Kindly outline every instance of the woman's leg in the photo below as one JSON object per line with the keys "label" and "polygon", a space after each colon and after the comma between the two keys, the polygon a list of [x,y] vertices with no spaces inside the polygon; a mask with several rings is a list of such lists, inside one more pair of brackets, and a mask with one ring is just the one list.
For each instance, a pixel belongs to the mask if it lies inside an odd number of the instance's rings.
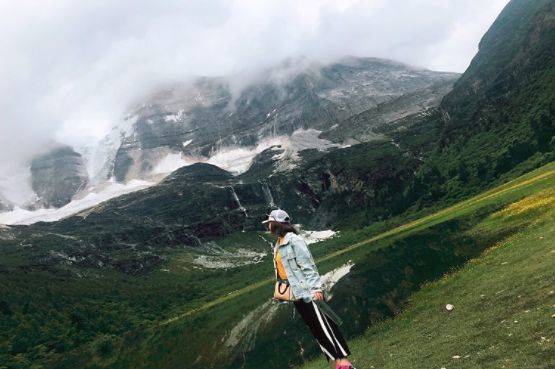
{"label": "woman's leg", "polygon": [[297,310],[307,325],[318,342],[319,345],[327,360],[338,360],[345,357],[350,354],[350,352],[343,337],[336,324],[323,313],[313,301],[307,303],[302,300],[299,300],[294,303]]}
{"label": "woman's leg", "polygon": [[332,335],[338,349],[342,353],[341,357],[346,357],[351,354],[346,341],[340,329],[335,322],[335,321],[320,310],[320,312],[323,318],[324,323],[326,324],[330,331]]}
{"label": "woman's leg", "polygon": [[346,342],[339,328],[333,319],[328,316],[320,310],[320,311],[324,317],[324,322],[328,325],[339,350],[344,356],[338,357],[335,361],[336,364],[349,365],[349,367],[354,368],[349,360],[347,360],[347,356],[351,354]]}

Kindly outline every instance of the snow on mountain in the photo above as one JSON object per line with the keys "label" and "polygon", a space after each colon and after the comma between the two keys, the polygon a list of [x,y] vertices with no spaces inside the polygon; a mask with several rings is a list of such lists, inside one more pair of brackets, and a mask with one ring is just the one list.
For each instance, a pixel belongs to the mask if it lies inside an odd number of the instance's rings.
{"label": "snow on mountain", "polygon": [[176,152],[174,153],[169,153],[156,165],[152,171],[152,174],[168,174],[182,167],[196,163],[202,161],[200,158],[190,157],[185,156],[180,152]]}
{"label": "snow on mountain", "polygon": [[[423,110],[437,103],[459,75],[415,68],[400,63],[374,58],[345,58],[337,62],[327,65],[298,60],[289,60],[252,78],[241,78],[234,76],[215,78],[201,78],[185,83],[177,83],[153,92],[135,106],[130,108],[128,116],[121,120],[99,144],[92,143],[86,148],[73,148],[82,158],[88,174],[88,186],[82,185],[69,203],[58,210],[49,208],[33,210],[38,205],[4,196],[12,202],[0,208],[3,212],[13,207],[11,211],[0,213],[0,222],[12,224],[56,220],[115,196],[155,184],[172,171],[199,162],[213,164],[235,175],[245,173],[260,153],[277,161],[275,171],[288,171],[300,163],[299,152],[306,149],[325,151],[348,146],[356,135],[358,142],[375,136],[367,122],[386,123],[403,112]],[[379,117],[373,120],[361,119],[350,121],[350,117],[368,110]],[[446,86],[443,90],[430,89],[438,83]],[[385,110],[381,104],[389,104]]]}
{"label": "snow on mountain", "polygon": [[168,174],[184,166],[193,164],[197,162],[203,162],[215,165],[233,174],[237,175],[246,172],[256,156],[262,152],[272,147],[278,147],[283,150],[283,153],[277,154],[279,159],[286,161],[290,168],[298,158],[297,152],[307,149],[317,149],[322,151],[335,147],[344,147],[345,145],[336,144],[328,140],[317,138],[321,131],[313,129],[298,129],[289,136],[285,135],[261,139],[256,145],[251,147],[245,146],[231,146],[221,147],[208,158],[199,156],[185,155],[179,152],[168,153],[156,166],[152,171],[152,174]]}
{"label": "snow on mountain", "polygon": [[309,244],[315,243],[334,237],[337,233],[337,231],[329,230],[324,230],[322,231],[301,231],[301,235],[305,238],[306,243]]}
{"label": "snow on mountain", "polygon": [[165,155],[153,169],[147,179],[135,179],[125,183],[120,183],[113,180],[97,183],[92,187],[82,192],[68,204],[59,208],[41,208],[34,210],[29,210],[16,206],[10,211],[0,213],[0,223],[7,224],[30,224],[41,221],[55,221],[71,215],[117,196],[145,188],[155,184],[166,175],[182,167],[200,162],[204,162],[215,165],[236,175],[243,173],[248,169],[256,155],[273,146],[278,146],[285,150],[279,157],[292,166],[297,158],[297,152],[308,148],[316,148],[321,150],[337,146],[329,141],[317,138],[319,131],[313,129],[305,130],[301,129],[294,132],[290,137],[286,136],[271,137],[260,141],[256,146],[250,148],[244,147],[223,147],[208,158],[196,156],[187,156],[180,152],[171,152]]}
{"label": "snow on mountain", "polygon": [[[322,276],[322,280],[323,286],[326,290],[330,291],[331,289],[338,281],[349,273],[354,264],[350,259],[348,262],[341,266],[323,275]],[[330,300],[333,296],[329,296]]]}
{"label": "snow on mountain", "polygon": [[[329,142],[315,140],[314,132],[324,133],[347,118],[405,95],[423,90],[425,96],[438,94],[425,89],[437,83],[450,84],[457,78],[458,74],[429,71],[387,60],[372,58],[346,58],[331,64],[310,63],[302,58],[298,60],[289,60],[253,77],[247,78],[240,83],[241,88],[236,88],[238,76],[214,78],[200,78],[191,82],[172,85],[155,92],[145,98],[143,103],[134,108],[132,126],[123,137],[112,163],[113,173],[118,181],[145,177],[163,161],[173,161],[181,159],[174,154],[182,151],[184,159],[188,156],[201,157],[236,174],[247,169],[253,153],[259,153],[268,146],[267,141],[289,136],[298,146],[304,138],[311,144],[304,147],[319,149],[318,145],[330,146]],[[423,98],[424,103],[415,102],[417,112],[437,101]],[[337,144],[346,144],[350,142],[348,137],[335,134],[332,141]],[[164,158],[171,153],[172,157]]]}
{"label": "snow on mountain", "polygon": [[9,225],[18,224],[30,224],[41,221],[49,222],[56,221],[115,197],[149,187],[157,183],[141,180],[133,180],[125,184],[114,182],[108,182],[95,188],[90,190],[80,198],[72,200],[71,202],[60,208],[43,208],[35,210],[28,210],[18,207],[14,207],[11,211],[0,213],[0,224],[5,224]]}

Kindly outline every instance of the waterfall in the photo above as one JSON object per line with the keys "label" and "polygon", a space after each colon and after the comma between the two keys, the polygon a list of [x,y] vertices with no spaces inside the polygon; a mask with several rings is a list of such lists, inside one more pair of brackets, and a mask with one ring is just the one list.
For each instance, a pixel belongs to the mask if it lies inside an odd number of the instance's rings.
{"label": "waterfall", "polygon": [[230,188],[233,198],[237,205],[239,209],[240,210],[244,213],[245,217],[248,217],[247,211],[245,207],[243,207],[235,190],[232,185],[227,187]]}
{"label": "waterfall", "polygon": [[263,182],[261,183],[263,192],[266,200],[271,208],[275,207],[275,205],[274,200],[269,187],[267,183],[265,182]]}

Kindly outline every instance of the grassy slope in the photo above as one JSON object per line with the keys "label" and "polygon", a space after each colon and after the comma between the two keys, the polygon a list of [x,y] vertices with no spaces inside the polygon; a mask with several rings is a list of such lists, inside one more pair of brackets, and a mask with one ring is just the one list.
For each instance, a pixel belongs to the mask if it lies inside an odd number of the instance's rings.
{"label": "grassy slope", "polygon": [[[454,207],[441,212],[446,216],[476,210],[475,206],[484,201],[497,200],[508,204],[504,209],[492,214],[471,229],[469,233],[499,233],[508,228],[521,227],[521,231],[496,244],[481,256],[468,262],[462,269],[426,285],[412,297],[408,308],[395,318],[370,327],[365,335],[349,342],[356,368],[555,368],[555,250],[555,187],[552,164],[535,173],[526,180],[503,186],[481,196],[469,207]],[[305,369],[328,368],[323,358],[301,367]],[[503,196],[520,193],[524,197],[517,201],[502,201]],[[547,186],[536,186],[541,177],[551,176]],[[456,308],[450,313],[443,307],[449,302]],[[518,186],[528,182],[528,187]]]}
{"label": "grassy slope", "polygon": [[[509,203],[521,197],[526,196],[538,190],[555,186],[555,163],[551,163],[535,171],[529,173],[505,184],[427,216],[418,219],[348,246],[315,259],[318,265],[365,246],[369,246],[385,238],[404,237],[414,232],[467,214],[480,208],[495,204]],[[270,278],[248,285],[231,293],[211,301],[194,309],[185,311],[182,315],[173,317],[162,324],[168,323],[190,315],[195,314],[235,298],[260,287],[273,282],[273,278]],[[334,268],[318,268],[325,272]],[[344,243],[350,241],[344,237],[340,240]],[[358,233],[352,237],[359,238]]]}
{"label": "grassy slope", "polygon": [[[137,368],[174,368],[185,362],[193,363],[196,356],[190,357],[184,347],[200,349],[204,357],[221,349],[221,337],[242,319],[244,315],[267,300],[271,291],[271,278],[266,279],[272,269],[270,264],[260,263],[249,267],[250,273],[228,275],[229,289],[215,288],[209,296],[198,296],[193,303],[175,303],[163,309],[154,309],[162,312],[155,316],[137,321],[138,329],[129,328],[120,340],[115,338],[108,354],[94,353],[101,343],[95,341],[90,344],[92,350],[65,354],[63,362],[44,366],[65,368],[86,367]],[[514,202],[538,192],[555,188],[555,162],[539,169],[470,199],[402,225],[390,227],[403,223],[401,218],[356,231],[343,233],[340,237],[323,242],[313,249],[319,271],[325,273],[351,259],[357,264],[377,249],[386,249],[397,240],[406,240],[424,230],[479,212],[489,211]],[[256,351],[260,349],[266,339],[269,344],[273,337],[263,333],[257,336]],[[249,366],[255,368],[257,360],[268,365],[268,353],[260,352],[254,357],[255,363]],[[153,295],[144,301],[137,296],[144,303],[163,303],[169,298]],[[177,276],[173,273],[157,273],[158,278],[172,279]],[[353,351],[365,357],[376,358],[355,346]],[[283,321],[288,310],[282,309],[275,321]],[[176,260],[167,267],[179,270],[180,263]],[[118,295],[115,299],[115,306],[122,306],[122,298]],[[171,286],[176,292],[180,290],[180,283]],[[169,293],[165,288],[158,292],[163,296]],[[212,285],[205,277],[201,283]],[[282,358],[294,353],[284,351]],[[273,363],[270,367],[280,367],[280,363]],[[460,302],[455,302],[458,312]],[[312,351],[305,358],[312,358]],[[111,319],[120,319],[117,314]],[[296,328],[299,322],[292,322]],[[312,349],[312,341],[307,341]],[[246,286],[237,290],[237,286]],[[81,337],[85,341],[91,338]]]}
{"label": "grassy slope", "polygon": [[[122,352],[114,367],[173,368],[179,363],[188,362],[186,352],[180,349],[185,345],[191,349],[194,346],[204,350],[201,355],[207,355],[220,349],[220,335],[241,319],[243,315],[269,298],[271,279],[263,279],[192,309],[188,309],[172,317],[161,318],[161,326],[153,327],[152,336],[134,347],[126,345],[126,352]],[[367,233],[364,241],[359,241],[362,237],[361,233],[343,235],[339,240],[343,244],[351,242],[351,246],[337,250],[333,244],[315,249],[316,260],[321,273],[325,273],[350,259],[358,263],[378,248],[387,248],[396,241],[409,239],[423,230],[448,222],[453,219],[462,219],[476,213],[491,212],[535,194],[551,191],[555,188],[555,163],[551,163],[512,181],[472,198],[445,209],[369,238]],[[484,235],[488,231],[492,233],[490,239],[498,239],[500,235],[506,234],[505,228],[510,231],[526,225],[525,219],[496,224],[490,218],[471,229]],[[368,346],[365,340],[361,339],[352,343],[355,356],[360,363],[359,368],[365,368],[375,364],[364,360],[376,360],[377,356],[373,350],[370,355],[365,347],[378,347],[374,345]],[[415,360],[409,353],[416,351],[415,347],[421,345],[421,338],[397,341],[397,334],[393,333],[393,340],[396,354],[402,351],[409,356],[408,360]],[[438,362],[448,355],[456,355],[448,350],[438,349],[433,342],[429,350],[423,351],[422,358],[425,367],[436,360],[427,355],[438,355]],[[455,318],[465,303],[458,300],[443,299],[430,307],[440,312],[445,302],[452,302],[457,305],[456,313],[449,315]],[[275,362],[267,363],[264,353],[258,353],[255,359],[271,367],[279,367]],[[257,349],[272,341],[264,342],[264,336],[259,336],[256,345]],[[395,367],[404,368],[412,368],[417,366],[403,364]],[[322,361],[317,361],[313,367],[325,367]],[[452,345],[459,345],[458,339],[454,339]],[[375,334],[374,339],[382,341],[380,336]],[[434,337],[434,330],[427,333]],[[482,277],[484,282],[491,277]]]}

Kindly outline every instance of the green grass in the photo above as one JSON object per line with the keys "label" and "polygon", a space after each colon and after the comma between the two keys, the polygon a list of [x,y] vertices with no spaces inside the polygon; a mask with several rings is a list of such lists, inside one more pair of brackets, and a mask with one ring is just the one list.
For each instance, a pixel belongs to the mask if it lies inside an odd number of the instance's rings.
{"label": "green grass", "polygon": [[[459,270],[448,274],[439,280],[428,283],[412,295],[404,311],[393,318],[369,327],[364,335],[349,342],[353,361],[358,369],[375,368],[555,368],[555,262],[555,187],[552,169],[552,164],[536,172],[416,222],[411,227],[420,227],[471,211],[490,201],[505,204],[502,210],[494,212],[466,232],[469,236],[501,234],[508,229],[519,230],[491,247],[480,256],[468,262]],[[322,358],[300,367],[304,369],[328,368],[326,361]],[[449,313],[444,306],[449,303],[456,307]],[[540,186],[541,178],[549,179]]]}
{"label": "green grass", "polygon": [[[316,262],[319,266],[319,270],[325,272],[334,268],[331,264],[323,268],[320,265],[346,254],[350,256],[356,250],[363,247],[372,247],[379,241],[386,239],[405,237],[415,232],[455,218],[473,213],[484,207],[508,203],[543,189],[555,186],[555,163],[551,163],[543,167],[481,194],[431,214],[357,242],[350,245],[316,258]],[[193,309],[185,311],[181,314],[167,319],[161,324],[167,324],[188,316],[195,314],[236,298],[253,290],[271,284],[274,278],[267,278],[210,301]],[[353,232],[352,239],[356,240],[364,236],[364,232]],[[347,235],[338,240],[341,244],[349,243],[350,239]]]}
{"label": "green grass", "polygon": [[[147,276],[122,279],[115,275],[101,278],[94,275],[76,281],[62,271],[52,277],[43,272],[9,274],[0,289],[10,292],[4,296],[26,303],[22,308],[8,300],[13,313],[0,320],[0,327],[11,334],[0,338],[0,369],[5,359],[7,368],[47,367],[58,368],[126,368],[159,369],[181,367],[182,363],[192,363],[202,355],[201,368],[274,368],[290,366],[318,355],[317,349],[302,322],[290,319],[291,306],[283,307],[266,326],[262,325],[253,337],[248,335],[238,348],[226,348],[222,346],[230,330],[248,314],[270,298],[273,269],[269,257],[260,263],[229,270],[209,270],[187,273],[192,255],[175,252],[164,267],[168,272],[156,271]],[[519,200],[555,189],[555,163],[551,163],[512,181],[447,208],[418,216],[413,213],[384,221],[359,230],[342,230],[340,236],[311,246],[320,273],[325,273],[352,259],[356,264],[348,277],[355,274],[359,277],[360,298],[369,302],[368,306],[384,316],[391,316],[388,311],[380,311],[382,303],[390,292],[398,298],[393,302],[396,313],[407,309],[407,300],[422,284],[443,274],[486,247],[483,240],[495,242],[518,229],[531,229],[527,216],[483,218]],[[418,247],[424,266],[411,277],[397,280],[396,275],[399,265],[411,266],[410,251]],[[365,347],[379,348],[354,341],[353,351],[360,368],[377,363],[377,350],[369,354]],[[258,234],[236,234],[222,247],[257,246]],[[275,336],[286,330],[294,333],[295,340],[275,347]],[[15,339],[21,349],[31,347],[33,352],[14,356],[9,352]],[[347,307],[346,296],[334,290],[335,308]],[[387,272],[392,284],[383,286],[372,277]],[[356,326],[348,335],[360,337],[368,322]],[[351,310],[341,311],[348,316],[366,313],[357,306],[351,306]],[[479,248],[468,253],[468,240],[473,241]],[[299,357],[298,342],[306,349],[303,357]],[[460,311],[460,303],[455,300],[456,310],[453,317]],[[428,265],[437,269],[431,274],[427,274]],[[260,244],[260,251],[269,246],[265,242]],[[434,244],[427,241],[429,236],[434,238]],[[406,312],[412,311],[413,301]],[[284,356],[290,362],[282,363]]]}
{"label": "green grass", "polygon": [[[545,211],[543,207],[516,217],[502,218],[490,215],[521,200],[547,193],[552,197],[555,186],[555,162],[537,170],[455,205],[382,232],[378,232],[373,227],[353,233],[343,233],[341,237],[313,247],[319,271],[324,273],[351,259],[359,269],[358,276],[365,278],[363,283],[370,283],[359,287],[376,295],[369,300],[372,311],[387,317],[390,312],[379,310],[390,294],[399,297],[390,302],[394,312],[412,311],[413,302],[407,306],[407,298],[425,282],[440,276],[451,269],[448,263],[457,263],[457,258],[466,260],[464,254],[475,255],[485,248],[509,235],[528,229],[536,211]],[[226,337],[227,331],[233,327],[249,312],[258,307],[270,297],[272,278],[261,278],[245,285],[241,288],[169,317],[161,317],[160,324],[153,327],[145,340],[132,347],[128,345],[122,352],[116,367],[157,368],[172,368],[184,361],[194,361],[196,357],[188,357],[187,352],[180,349],[183,345],[202,353],[203,358],[211,353],[214,357],[222,353],[221,341]],[[319,354],[301,321],[290,321],[286,317],[288,309],[283,309],[280,317],[276,317],[266,328],[259,328],[254,345],[245,352],[238,352],[222,361],[202,363],[206,368],[234,368],[242,365],[246,368],[256,368],[263,363],[268,367],[277,367],[298,364],[300,359],[292,346],[282,345],[273,348],[274,337],[285,329],[294,331],[295,339],[301,340],[306,351],[305,360]],[[432,249],[453,248],[435,254],[439,260],[427,259],[423,270],[415,270],[415,278],[400,277],[399,282],[400,289],[394,286],[372,285],[372,274],[384,272],[395,278],[395,264],[411,262],[405,249],[413,247],[425,248],[428,235],[434,238]],[[364,339],[352,340],[354,354],[360,368],[384,365],[375,361],[377,354],[373,351],[369,353]],[[410,361],[409,349],[415,350],[421,343],[412,337],[410,343],[398,342],[394,334],[393,341],[397,351],[406,351]],[[461,309],[459,300],[444,299],[434,305],[437,312],[441,312],[445,304],[449,302],[456,304],[456,312],[449,316],[455,316]],[[404,259],[389,259],[394,269],[390,270],[379,265],[384,255],[397,255]],[[347,302],[348,296],[336,293],[335,308],[343,309],[341,301]],[[432,346],[423,356],[442,355],[443,350]],[[267,344],[275,350],[282,350],[280,356],[266,351]],[[322,359],[315,362],[312,367],[326,367]],[[340,314],[353,314],[358,312],[354,310],[339,310]],[[377,263],[375,267],[365,268],[364,262]],[[427,277],[426,268],[437,269]],[[402,364],[397,368],[413,368],[410,364]],[[453,245],[446,244],[445,240],[454,241]],[[428,335],[434,336],[434,331],[426,331]],[[455,258],[445,259],[450,253]],[[434,367],[424,362],[423,367]],[[242,356],[248,356],[245,362],[241,360]],[[351,330],[350,337],[357,333]],[[382,340],[378,333],[376,340]]]}

